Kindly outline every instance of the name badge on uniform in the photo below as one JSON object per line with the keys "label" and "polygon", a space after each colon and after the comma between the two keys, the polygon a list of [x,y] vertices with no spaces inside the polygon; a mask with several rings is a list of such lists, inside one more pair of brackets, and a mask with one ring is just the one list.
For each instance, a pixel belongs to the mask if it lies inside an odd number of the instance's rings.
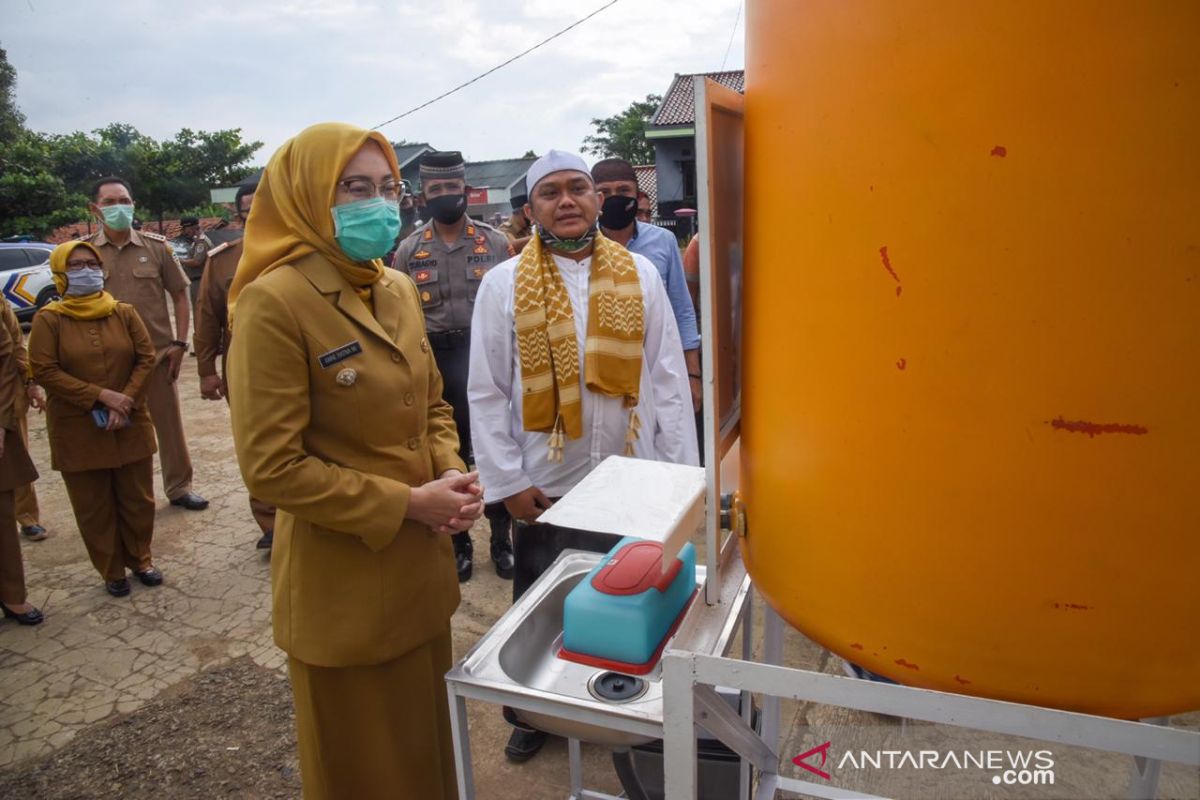
{"label": "name badge on uniform", "polygon": [[356,340],[352,342],[339,347],[320,355],[318,358],[322,368],[328,368],[346,359],[358,354],[362,353],[362,347],[359,341]]}

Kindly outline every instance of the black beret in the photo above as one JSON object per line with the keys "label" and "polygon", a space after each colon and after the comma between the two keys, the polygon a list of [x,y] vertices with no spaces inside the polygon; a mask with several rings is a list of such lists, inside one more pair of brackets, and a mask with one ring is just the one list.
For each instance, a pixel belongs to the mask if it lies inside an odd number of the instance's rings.
{"label": "black beret", "polygon": [[528,203],[528,196],[525,194],[517,194],[510,197],[510,205],[512,210],[522,209],[521,208]]}

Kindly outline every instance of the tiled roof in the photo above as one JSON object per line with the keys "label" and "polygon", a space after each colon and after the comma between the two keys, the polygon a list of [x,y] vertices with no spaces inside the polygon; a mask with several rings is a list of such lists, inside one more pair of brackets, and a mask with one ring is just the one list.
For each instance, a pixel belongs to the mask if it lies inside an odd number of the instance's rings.
{"label": "tiled roof", "polygon": [[[695,122],[693,79],[697,74],[677,74],[674,79],[652,121],[649,126],[666,126],[691,125]],[[744,92],[744,70],[698,73],[719,83],[734,89],[739,92]]]}
{"label": "tiled roof", "polygon": [[647,194],[650,201],[652,212],[656,214],[657,204],[657,173],[655,165],[633,166],[636,176],[639,189]]}

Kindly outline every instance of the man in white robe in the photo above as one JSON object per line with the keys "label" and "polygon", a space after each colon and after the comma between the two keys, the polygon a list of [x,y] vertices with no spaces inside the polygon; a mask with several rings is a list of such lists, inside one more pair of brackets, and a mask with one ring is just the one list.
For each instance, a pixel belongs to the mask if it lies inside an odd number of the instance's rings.
{"label": "man in white robe", "polygon": [[[528,525],[610,455],[631,454],[635,457],[693,465],[699,461],[687,367],[674,314],[658,271],[650,261],[617,245],[621,259],[631,258],[637,277],[628,269],[614,296],[640,296],[640,354],[635,340],[611,345],[607,332],[589,328],[589,314],[595,307],[593,273],[606,268],[612,242],[597,242],[600,200],[586,163],[578,156],[552,150],[532,165],[526,179],[529,200],[525,210],[536,225],[535,238],[519,255],[491,269],[483,278],[474,304],[468,392],[473,450],[487,502],[503,501],[514,518]],[[518,316],[518,282],[522,261],[541,248],[552,257],[547,286],[561,284],[569,301],[577,364],[568,366],[565,381],[560,350],[554,350],[553,336],[569,326],[564,315],[556,329],[552,302],[545,303],[551,352],[558,354],[553,375],[522,381],[531,374],[528,351],[523,369],[518,339],[518,320],[530,318],[527,302]],[[589,388],[622,383],[602,380],[594,351],[608,348],[640,360],[640,376],[634,387],[627,372],[622,395]],[[505,751],[513,761],[524,761],[540,749],[544,734],[519,726]],[[553,535],[555,550],[565,546],[605,551],[620,537],[559,532]],[[522,536],[531,541],[539,525],[513,530],[517,566],[514,599],[531,581]],[[546,392],[553,410],[530,423],[529,393]],[[545,568],[549,556],[542,546],[534,572]]]}

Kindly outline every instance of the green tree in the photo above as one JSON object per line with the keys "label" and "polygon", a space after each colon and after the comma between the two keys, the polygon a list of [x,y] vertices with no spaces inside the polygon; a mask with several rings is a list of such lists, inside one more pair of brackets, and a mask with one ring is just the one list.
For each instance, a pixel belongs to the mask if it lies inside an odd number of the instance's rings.
{"label": "green tree", "polygon": [[649,94],[644,101],[636,101],[620,113],[604,119],[596,118],[590,120],[597,132],[584,138],[582,150],[603,158],[619,157],[634,165],[653,164],[655,156],[653,145],[645,138],[646,127],[662,100],[661,95]]}
{"label": "green tree", "polygon": [[0,149],[0,237],[22,234],[44,237],[58,226],[79,220],[86,215],[86,198],[80,194],[70,192],[59,177],[52,170],[51,146],[46,137],[22,129],[15,141],[5,143]]}
{"label": "green tree", "polygon": [[15,99],[16,72],[7,59],[6,51],[0,47],[0,146],[7,146],[16,141],[20,134],[24,129],[25,118],[16,106]]}

